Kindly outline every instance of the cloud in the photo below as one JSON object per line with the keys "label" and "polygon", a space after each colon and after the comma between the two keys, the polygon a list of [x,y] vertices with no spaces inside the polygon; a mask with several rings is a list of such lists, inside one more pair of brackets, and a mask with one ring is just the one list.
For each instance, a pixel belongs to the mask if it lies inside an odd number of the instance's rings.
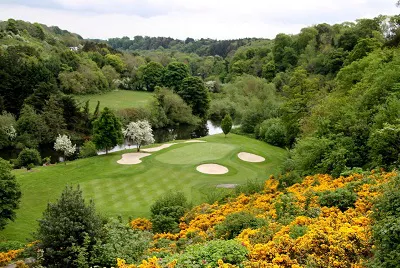
{"label": "cloud", "polygon": [[10,17],[57,26],[78,33],[87,38],[104,38],[141,35],[156,36],[169,36],[182,39],[188,37],[225,39],[245,37],[256,37],[273,38],[278,32],[297,33],[303,27],[325,22],[330,23],[340,23],[346,21],[353,21],[358,18],[367,17],[371,18],[380,14],[395,14],[399,11],[395,6],[395,0],[305,0],[301,1],[289,0],[272,1],[250,0],[243,1],[235,0],[146,0],[48,0],[40,1],[18,0],[1,0],[0,5],[0,19],[6,19]]}

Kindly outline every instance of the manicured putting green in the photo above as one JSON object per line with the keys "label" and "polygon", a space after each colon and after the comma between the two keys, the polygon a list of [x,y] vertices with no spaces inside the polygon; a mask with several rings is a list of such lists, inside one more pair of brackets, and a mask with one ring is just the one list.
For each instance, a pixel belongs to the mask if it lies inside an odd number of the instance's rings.
{"label": "manicured putting green", "polygon": [[206,161],[211,161],[223,158],[224,157],[235,149],[235,146],[227,144],[213,143],[198,143],[196,144],[191,144],[189,148],[187,145],[182,147],[169,150],[169,151],[159,155],[155,157],[156,160],[164,163],[173,164],[197,164]]}
{"label": "manicured putting green", "polygon": [[[226,184],[242,184],[249,180],[259,179],[264,180],[277,171],[286,156],[286,151],[260,141],[237,135],[229,134],[227,138],[222,135],[215,135],[202,138],[206,143],[185,143],[172,145],[141,159],[142,163],[134,165],[122,165],[117,163],[122,154],[136,152],[133,149],[69,162],[65,165],[61,164],[45,167],[36,167],[32,171],[20,170],[14,171],[21,186],[22,195],[20,207],[16,212],[16,220],[8,224],[4,230],[0,231],[0,240],[14,240],[24,242],[37,227],[37,223],[46,207],[48,202],[54,202],[67,184],[80,185],[86,200],[93,199],[98,212],[106,217],[115,217],[122,216],[125,221],[130,217],[148,217],[151,204],[159,197],[171,191],[182,191],[193,204],[198,204],[207,200],[207,196],[215,190],[217,185]],[[206,163],[216,163],[229,169],[228,173],[215,175],[203,174],[196,170],[197,166]],[[261,163],[251,163],[240,160],[236,155],[243,151],[256,154],[265,157],[265,161]]]}

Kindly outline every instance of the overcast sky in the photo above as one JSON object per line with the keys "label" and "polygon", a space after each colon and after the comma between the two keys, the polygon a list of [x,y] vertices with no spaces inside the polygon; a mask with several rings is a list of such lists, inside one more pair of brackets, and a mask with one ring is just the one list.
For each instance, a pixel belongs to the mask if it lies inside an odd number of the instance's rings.
{"label": "overcast sky", "polygon": [[272,38],[278,33],[298,33],[301,28],[315,24],[326,22],[332,24],[347,21],[353,21],[359,18],[372,18],[380,14],[391,15],[400,13],[400,9],[395,6],[396,0],[272,0],[152,0],[145,1],[141,0],[0,0],[0,20],[6,20],[10,18],[42,23],[50,26],[56,25],[63,29],[80,34],[85,38],[99,38],[104,39],[115,37],[142,35],[155,36],[164,36],[182,39],[187,37],[202,38],[227,39],[249,37]]}

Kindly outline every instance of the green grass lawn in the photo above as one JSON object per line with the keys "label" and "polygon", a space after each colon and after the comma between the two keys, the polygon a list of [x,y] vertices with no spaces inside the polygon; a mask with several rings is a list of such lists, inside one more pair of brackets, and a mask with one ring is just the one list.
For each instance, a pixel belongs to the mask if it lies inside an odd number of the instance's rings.
{"label": "green grass lawn", "polygon": [[[230,134],[225,139],[223,134],[200,138],[208,143],[180,143],[154,153],[150,156],[142,158],[143,162],[137,165],[119,165],[116,161],[120,159],[122,154],[133,150],[127,150],[110,154],[70,162],[53,166],[36,168],[32,171],[20,170],[15,171],[23,193],[16,220],[8,224],[5,230],[0,232],[0,240],[15,240],[24,242],[36,228],[37,224],[36,220],[40,218],[48,202],[54,202],[60,195],[65,185],[70,184],[76,185],[80,184],[86,199],[93,198],[98,212],[107,217],[122,216],[125,220],[129,217],[149,216],[149,209],[154,200],[169,191],[182,191],[195,205],[205,201],[204,193],[209,192],[219,184],[241,184],[250,179],[267,179],[269,175],[275,173],[286,156],[286,151],[269,145],[263,142],[242,136]],[[222,175],[207,175],[196,171],[196,166],[205,163],[215,163],[223,165],[229,168],[229,173]],[[266,158],[266,162],[258,163],[251,163],[240,160],[236,155],[242,151],[258,154]]]}
{"label": "green grass lawn", "polygon": [[91,113],[94,111],[98,101],[100,101],[100,111],[105,107],[107,107],[114,110],[118,110],[126,108],[136,107],[140,107],[145,105],[151,101],[153,97],[153,94],[148,92],[139,91],[119,90],[108,92],[104,94],[86,95],[79,95],[75,96],[78,101],[83,106],[87,100],[90,100],[89,104]]}

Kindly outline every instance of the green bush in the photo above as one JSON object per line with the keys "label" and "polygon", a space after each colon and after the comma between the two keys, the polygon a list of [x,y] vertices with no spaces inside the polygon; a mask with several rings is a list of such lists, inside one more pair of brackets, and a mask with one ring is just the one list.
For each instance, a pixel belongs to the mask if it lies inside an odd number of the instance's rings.
{"label": "green bush", "polygon": [[354,207],[354,204],[357,199],[357,194],[350,190],[345,188],[339,188],[333,191],[325,191],[319,194],[319,200],[318,198],[319,203],[321,206],[332,207],[334,206],[338,208],[342,211],[344,211],[348,209],[349,208]]}
{"label": "green bush", "polygon": [[293,194],[289,193],[285,194],[281,194],[278,198],[274,205],[276,210],[277,218],[278,222],[279,222],[286,225],[290,223],[294,218],[300,214],[300,208],[296,206],[296,200]]}
{"label": "green bush", "polygon": [[293,225],[295,226],[291,226],[289,235],[291,239],[296,239],[306,234],[308,229],[308,227],[307,226],[297,225]]}
{"label": "green bush", "polygon": [[31,149],[25,148],[19,154],[17,160],[18,167],[27,167],[31,164],[35,165],[34,166],[42,164],[41,163],[41,157],[39,152],[35,149]]}
{"label": "green bush", "polygon": [[136,263],[143,255],[145,250],[150,247],[153,235],[152,233],[146,231],[134,230],[124,224],[120,221],[112,218],[104,227],[105,237],[102,242],[95,245],[94,248],[95,256],[92,263],[100,266],[101,267],[115,267],[117,258],[125,259],[129,263]]}
{"label": "green bush", "polygon": [[399,192],[400,184],[400,176],[396,176],[385,188],[383,193],[376,202],[373,208],[373,215],[374,223],[372,228],[373,234],[373,241],[375,245],[374,252],[374,257],[370,266],[376,268],[385,267],[392,268],[399,267],[400,259],[400,190]]}
{"label": "green bush", "polygon": [[71,186],[67,186],[62,193],[60,198],[54,203],[49,203],[42,217],[39,221],[39,225],[35,237],[39,242],[37,246],[43,251],[43,260],[41,264],[46,267],[89,267],[88,264],[93,255],[93,247],[102,236],[102,220],[95,210],[94,203],[91,201],[88,205],[85,201],[79,186],[75,189]]}
{"label": "green bush", "polygon": [[266,142],[273,145],[277,146],[282,147],[286,145],[286,128],[281,119],[279,118],[271,118],[262,122],[259,129],[258,136]]}
{"label": "green bush", "polygon": [[262,180],[254,179],[252,180],[246,180],[248,181],[244,184],[238,185],[235,189],[235,194],[238,195],[243,193],[244,194],[249,195],[262,192],[264,188],[264,181]]}
{"label": "green bush", "polygon": [[178,232],[179,230],[178,226],[180,218],[183,216],[188,209],[189,205],[187,202],[186,198],[182,192],[178,192],[174,193],[172,192],[165,195],[156,200],[154,204],[151,207],[151,220],[153,227],[153,232]]}
{"label": "green bush", "polygon": [[292,171],[287,172],[284,174],[282,174],[278,176],[279,186],[278,184],[279,189],[284,189],[293,185],[297,183],[301,183],[302,179],[300,175],[295,171],[294,170]]}
{"label": "green bush", "polygon": [[214,240],[204,244],[200,244],[187,247],[186,251],[182,254],[178,256],[171,256],[177,259],[177,263],[176,268],[209,267],[218,267],[218,260],[222,259],[225,263],[229,263],[233,265],[240,265],[246,258],[248,251],[246,247],[242,245],[237,241],[233,240],[224,241],[222,240]]}
{"label": "green bush", "polygon": [[15,250],[19,249],[24,248],[25,245],[26,244],[18,241],[1,241],[0,244],[0,252],[6,252],[10,250]]}
{"label": "green bush", "polygon": [[223,222],[215,226],[216,236],[217,238],[232,239],[241,233],[241,231],[248,228],[255,229],[260,227],[266,224],[265,220],[256,218],[254,215],[247,212],[241,212],[229,214]]}
{"label": "green bush", "polygon": [[79,158],[86,158],[90,157],[95,156],[97,155],[97,151],[96,146],[92,141],[86,141],[80,149],[79,156]]}

